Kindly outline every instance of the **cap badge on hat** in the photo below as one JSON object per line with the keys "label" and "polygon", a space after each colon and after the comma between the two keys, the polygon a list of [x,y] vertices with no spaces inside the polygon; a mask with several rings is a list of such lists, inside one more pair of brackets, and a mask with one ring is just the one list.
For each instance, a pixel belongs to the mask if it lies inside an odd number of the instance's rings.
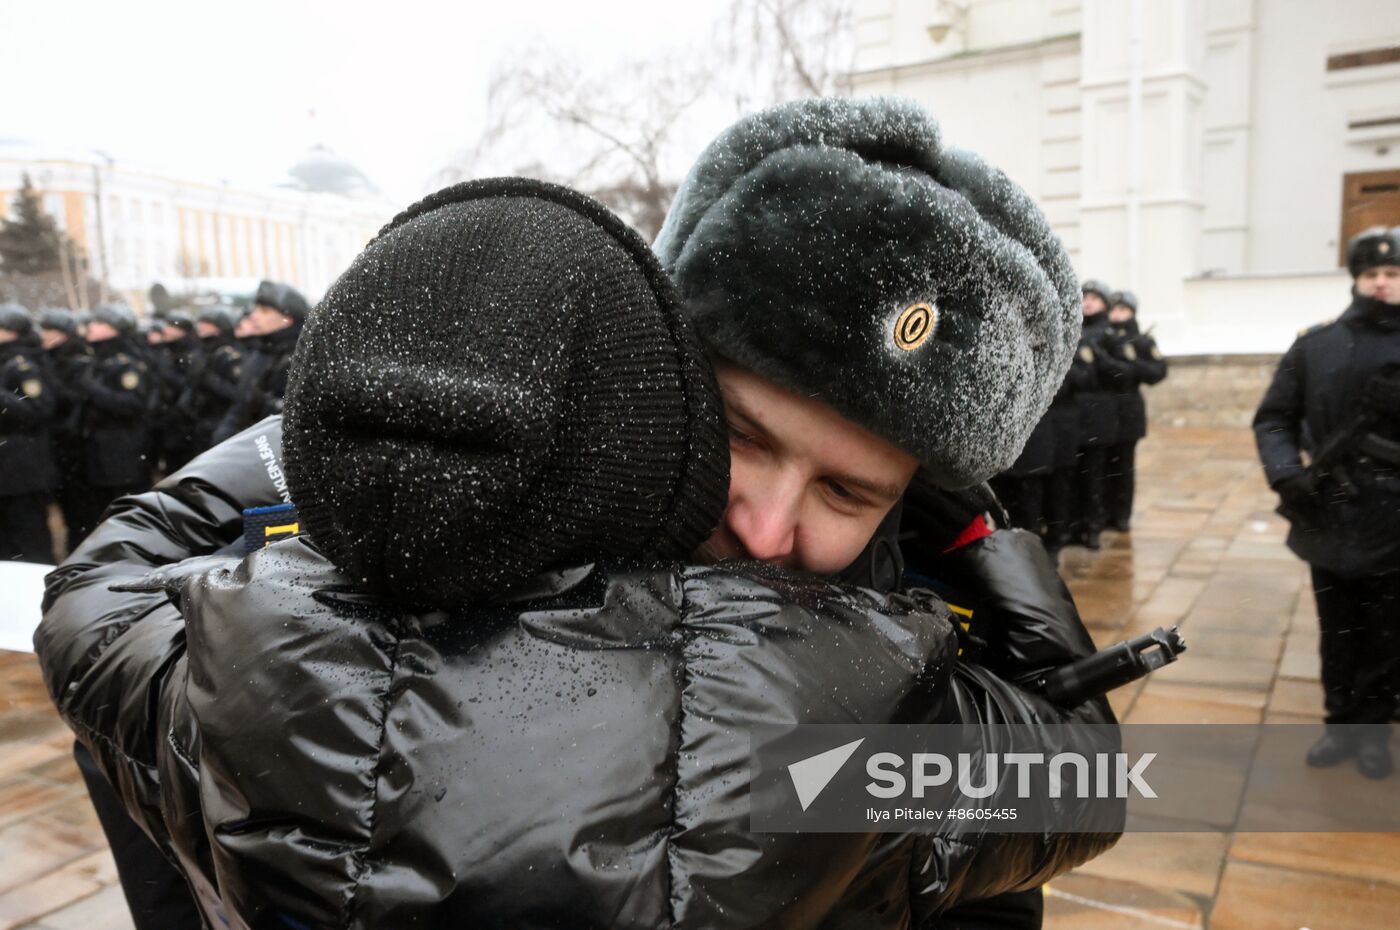
{"label": "cap badge on hat", "polygon": [[1391,247],[1389,242],[1383,241],[1378,244],[1378,251],[1382,254],[1386,254],[1390,252]]}
{"label": "cap badge on hat", "polygon": [[915,303],[904,310],[894,324],[893,338],[896,346],[905,351],[912,351],[924,343],[938,326],[938,310],[930,303]]}

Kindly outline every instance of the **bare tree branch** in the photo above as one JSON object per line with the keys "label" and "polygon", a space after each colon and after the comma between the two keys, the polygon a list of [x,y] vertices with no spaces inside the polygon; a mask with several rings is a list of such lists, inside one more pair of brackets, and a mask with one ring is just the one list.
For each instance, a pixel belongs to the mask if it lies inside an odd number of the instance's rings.
{"label": "bare tree branch", "polygon": [[494,69],[487,98],[487,120],[474,144],[438,174],[443,184],[485,174],[519,174],[564,183],[597,197],[648,236],[658,231],[680,178],[707,139],[740,114],[794,97],[829,94],[844,86],[851,65],[850,0],[732,0],[724,16],[696,48],[658,50],[654,55],[602,71],[586,70],[555,48],[525,48],[503,57]]}

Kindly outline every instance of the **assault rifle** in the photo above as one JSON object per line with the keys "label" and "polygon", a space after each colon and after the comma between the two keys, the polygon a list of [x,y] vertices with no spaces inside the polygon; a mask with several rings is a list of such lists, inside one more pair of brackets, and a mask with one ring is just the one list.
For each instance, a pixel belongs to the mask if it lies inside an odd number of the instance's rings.
{"label": "assault rifle", "polygon": [[1026,685],[1062,707],[1071,707],[1137,680],[1174,661],[1187,647],[1176,626],[1166,630],[1160,628],[1136,638],[1117,643],[1075,662],[1041,673]]}
{"label": "assault rifle", "polygon": [[[1400,443],[1379,434],[1376,429],[1394,423],[1400,414],[1400,365],[1388,365],[1369,379],[1361,392],[1357,408],[1338,431],[1332,434],[1313,457],[1305,472],[1320,486],[1326,481],[1341,499],[1354,500],[1361,494],[1353,478],[1353,466],[1372,460],[1400,470]],[[1275,511],[1295,525],[1307,528],[1317,528],[1321,515],[1316,492],[1310,502],[1282,500]]]}

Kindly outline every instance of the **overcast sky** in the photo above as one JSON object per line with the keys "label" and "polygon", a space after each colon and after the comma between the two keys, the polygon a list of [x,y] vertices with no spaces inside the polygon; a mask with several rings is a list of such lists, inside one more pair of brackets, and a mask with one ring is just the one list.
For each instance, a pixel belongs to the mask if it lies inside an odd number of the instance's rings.
{"label": "overcast sky", "polygon": [[0,137],[106,150],[113,158],[201,179],[273,183],[315,143],[324,143],[357,165],[396,203],[407,204],[425,191],[434,173],[474,140],[482,124],[488,74],[494,62],[510,50],[542,41],[601,68],[664,46],[680,54],[723,12],[722,0],[661,3],[651,0],[534,0],[527,2],[454,3],[396,0],[374,3],[243,0],[235,4],[141,0],[86,2],[7,0],[5,42],[0,51]]}

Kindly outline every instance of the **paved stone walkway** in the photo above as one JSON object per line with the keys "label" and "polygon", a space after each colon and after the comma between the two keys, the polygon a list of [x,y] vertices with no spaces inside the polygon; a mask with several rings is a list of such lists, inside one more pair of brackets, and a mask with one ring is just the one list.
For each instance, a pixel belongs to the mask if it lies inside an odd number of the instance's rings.
{"label": "paved stone walkway", "polygon": [[[1282,545],[1287,525],[1271,511],[1277,501],[1264,483],[1248,430],[1158,429],[1140,449],[1140,488],[1132,534],[1111,538],[1101,553],[1067,549],[1060,565],[1100,646],[1179,623],[1189,649],[1179,662],[1112,696],[1121,720],[1133,723],[1309,723],[1321,718],[1316,619],[1307,569]],[[1047,930],[1190,930],[1393,930],[1400,927],[1400,834],[1128,833],[1113,850],[1047,887]],[[1400,778],[1369,783],[1348,766],[1316,773],[1319,790],[1385,793],[1400,803]],[[1221,801],[1229,823],[1232,785],[1202,785],[1202,821],[1219,822]]]}
{"label": "paved stone walkway", "polygon": [[[1129,722],[1307,722],[1319,717],[1315,619],[1305,569],[1282,545],[1284,526],[1272,513],[1274,500],[1262,481],[1247,430],[1158,429],[1140,449],[1139,509],[1131,536],[1111,538],[1102,553],[1068,550],[1061,564],[1094,635],[1103,645],[1162,626],[1180,623],[1190,645],[1183,660],[1113,698],[1121,717]],[[1396,930],[1400,925],[1400,835],[1201,833],[1129,834],[1110,852],[1048,887],[1046,927],[1052,930],[1246,930]],[[131,927],[102,837],[71,757],[71,738],[47,702],[32,656],[0,652],[0,904],[0,930],[124,930]],[[1330,783],[1368,790],[1350,770],[1333,770]],[[1203,789],[1203,821],[1218,820],[1213,793]],[[1381,784],[1400,793],[1400,777]]]}

